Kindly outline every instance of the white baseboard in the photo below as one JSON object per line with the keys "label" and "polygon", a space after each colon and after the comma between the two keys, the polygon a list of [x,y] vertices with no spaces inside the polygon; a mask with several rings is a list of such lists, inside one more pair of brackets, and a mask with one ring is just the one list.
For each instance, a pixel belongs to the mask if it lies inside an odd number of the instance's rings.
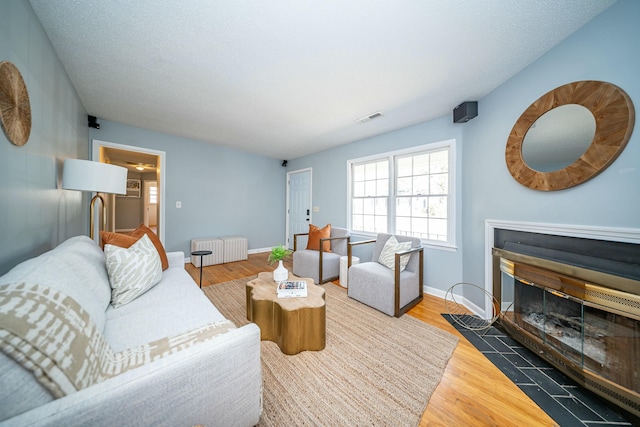
{"label": "white baseboard", "polygon": [[[485,316],[484,315],[484,310],[469,300],[464,297],[460,296],[462,304],[469,310],[473,313],[481,317]],[[424,289],[424,292],[430,295],[432,295],[442,299],[445,299],[447,291],[443,291],[443,290],[426,286]]]}

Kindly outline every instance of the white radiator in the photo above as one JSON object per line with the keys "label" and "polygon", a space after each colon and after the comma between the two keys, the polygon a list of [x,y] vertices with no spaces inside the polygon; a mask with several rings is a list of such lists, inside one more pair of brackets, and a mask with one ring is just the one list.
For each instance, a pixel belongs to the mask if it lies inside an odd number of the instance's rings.
{"label": "white radiator", "polygon": [[[191,251],[208,250],[212,251],[211,255],[202,256],[202,265],[206,266],[224,263],[224,241],[218,238],[200,238],[191,240]],[[198,268],[200,267],[200,256],[191,255],[191,263]]]}
{"label": "white radiator", "polygon": [[224,242],[224,263],[245,260],[248,258],[248,240],[246,237],[232,236],[228,236],[219,238]]}

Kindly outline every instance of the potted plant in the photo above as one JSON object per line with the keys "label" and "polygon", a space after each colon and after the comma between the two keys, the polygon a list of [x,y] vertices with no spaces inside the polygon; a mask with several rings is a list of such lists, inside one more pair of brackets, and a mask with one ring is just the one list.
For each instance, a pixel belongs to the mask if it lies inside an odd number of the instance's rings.
{"label": "potted plant", "polygon": [[273,274],[273,278],[275,282],[286,281],[288,278],[288,270],[283,266],[282,261],[283,259],[292,254],[292,251],[288,249],[283,245],[278,245],[280,246],[273,247],[270,254],[268,258],[268,262],[272,265],[278,262],[278,267],[274,270]]}

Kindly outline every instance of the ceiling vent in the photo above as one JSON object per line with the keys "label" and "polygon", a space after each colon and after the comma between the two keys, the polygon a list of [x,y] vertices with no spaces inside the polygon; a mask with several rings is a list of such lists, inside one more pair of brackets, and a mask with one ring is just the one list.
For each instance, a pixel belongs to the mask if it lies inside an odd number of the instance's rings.
{"label": "ceiling vent", "polygon": [[371,114],[355,120],[356,123],[364,123],[369,121],[383,116],[384,115],[380,112],[376,112]]}

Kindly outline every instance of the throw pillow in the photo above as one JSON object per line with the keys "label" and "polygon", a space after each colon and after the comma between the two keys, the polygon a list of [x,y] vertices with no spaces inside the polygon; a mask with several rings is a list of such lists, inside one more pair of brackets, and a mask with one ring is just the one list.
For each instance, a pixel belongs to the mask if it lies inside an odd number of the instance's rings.
{"label": "throw pillow", "polygon": [[128,248],[135,243],[138,239],[125,234],[109,232],[105,231],[100,231],[101,242],[101,246],[104,251],[104,245],[109,244],[125,248]]}
{"label": "throw pillow", "polygon": [[162,279],[162,271],[160,258],[157,251],[149,237],[145,234],[129,248],[123,248],[109,244],[105,245],[106,265],[112,291],[111,304],[116,308],[129,303],[156,285]]}
{"label": "throw pillow", "polygon": [[[305,249],[312,250],[320,250],[320,239],[325,238],[329,238],[331,234],[331,224],[327,224],[324,228],[320,228],[310,223],[309,228],[309,232],[307,248]],[[323,243],[323,252],[331,252],[331,248],[330,241],[328,241]]]}
{"label": "throw pillow", "polygon": [[[395,270],[395,253],[411,249],[412,244],[411,241],[399,243],[394,235],[387,240],[379,257],[378,262],[383,265],[392,270]],[[404,271],[410,259],[410,254],[401,256],[400,261],[400,271]]]}
{"label": "throw pillow", "polygon": [[156,249],[160,258],[162,265],[162,270],[166,270],[168,267],[168,259],[164,248],[157,234],[143,224],[142,224],[128,235],[138,239],[145,234],[149,237]]}

